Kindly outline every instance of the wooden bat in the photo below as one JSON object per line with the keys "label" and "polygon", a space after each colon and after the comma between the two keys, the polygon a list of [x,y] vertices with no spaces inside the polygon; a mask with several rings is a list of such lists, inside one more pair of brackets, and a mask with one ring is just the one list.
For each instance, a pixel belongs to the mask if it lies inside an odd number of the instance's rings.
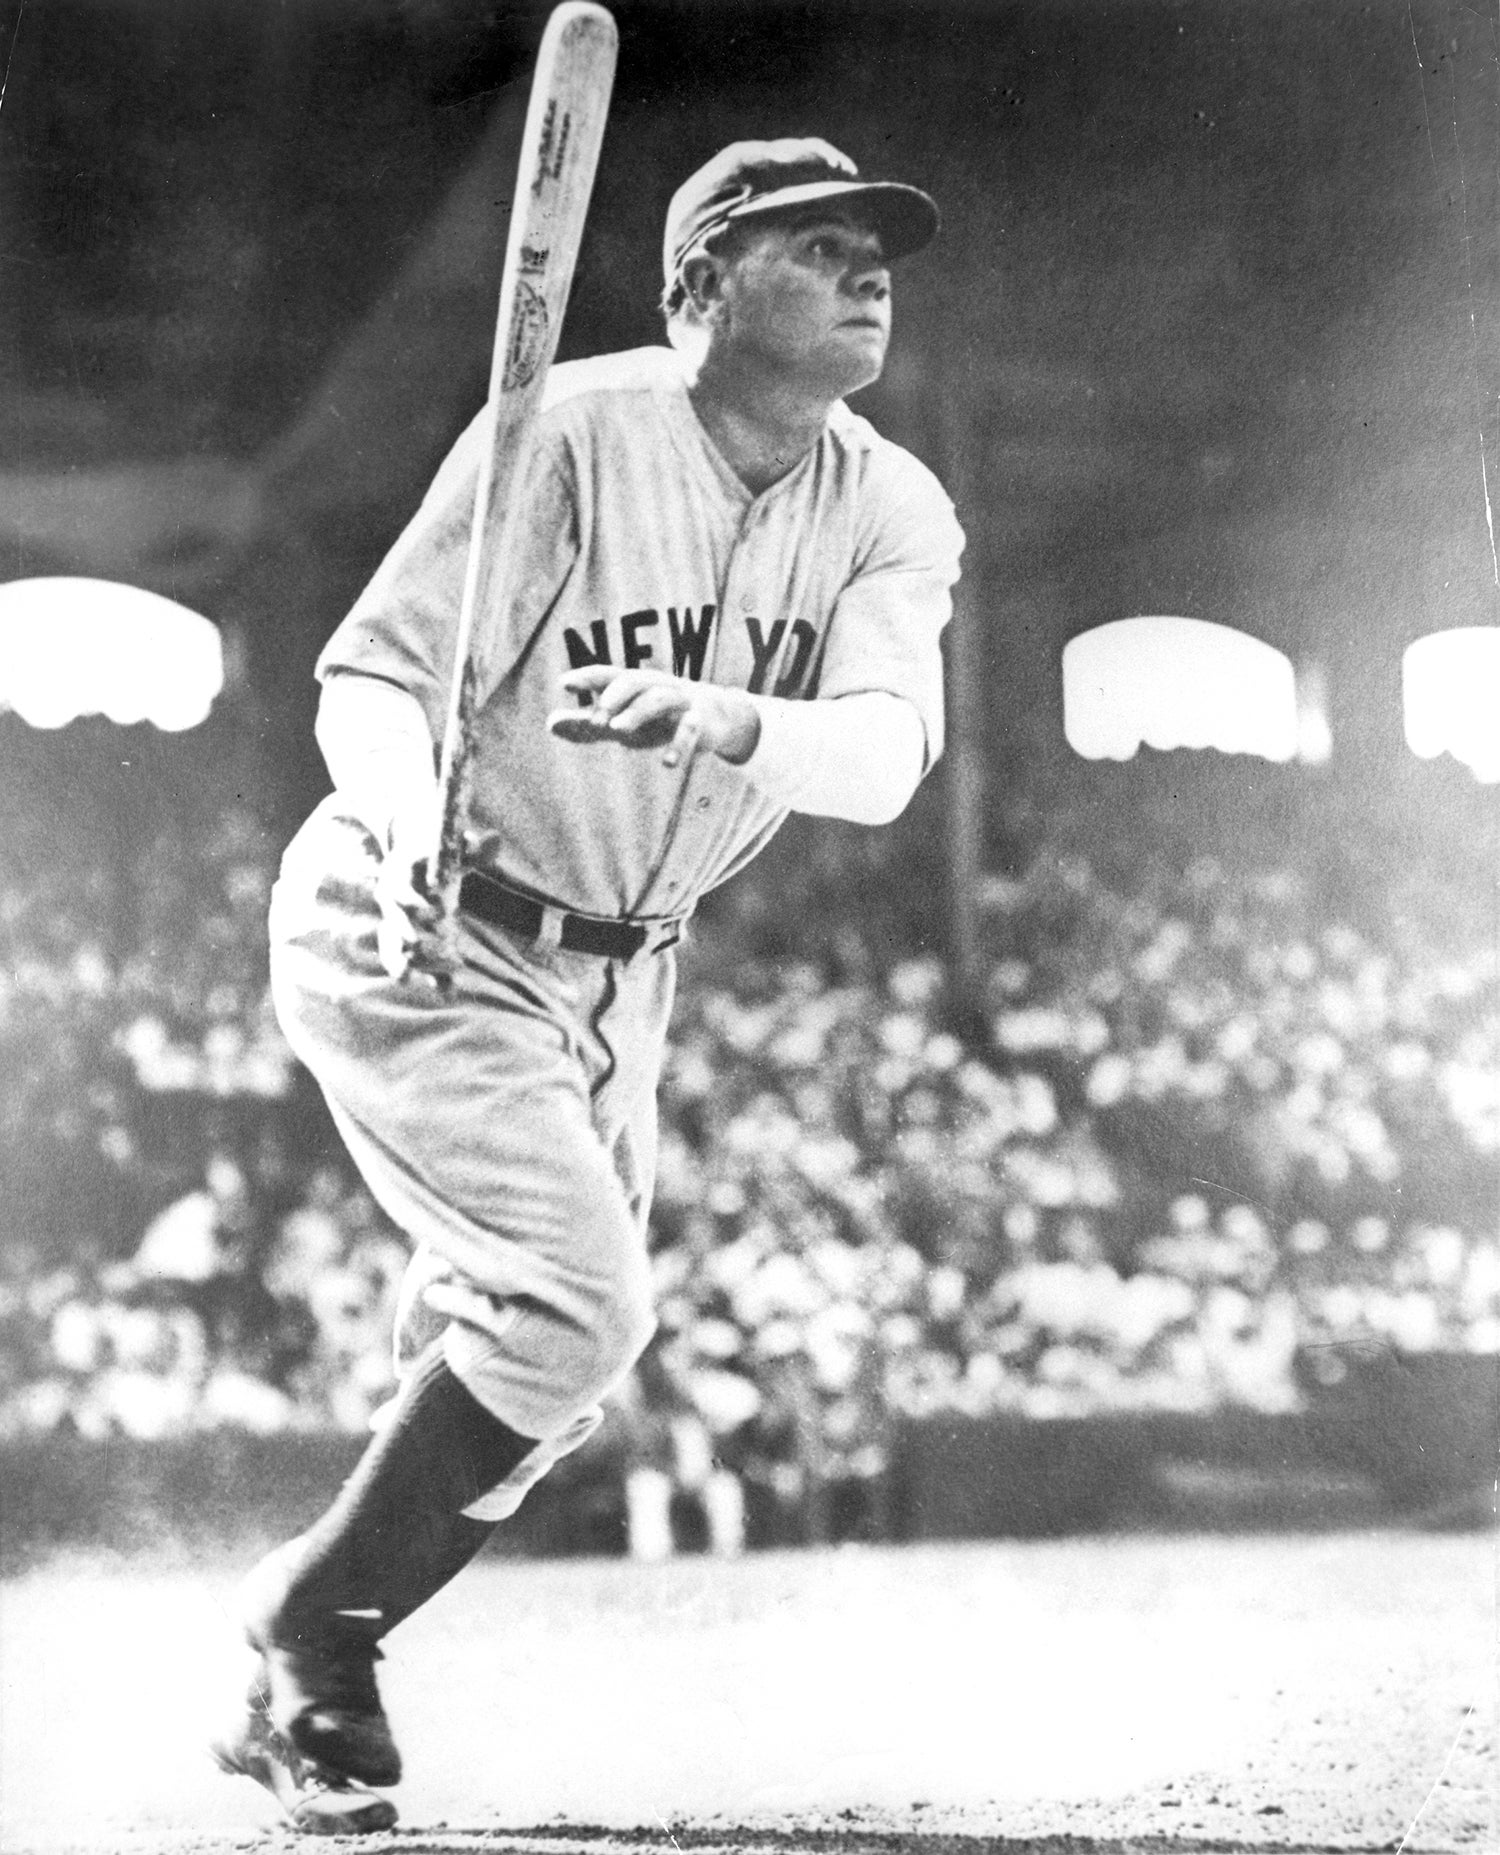
{"label": "wooden bat", "polygon": [[501,283],[487,407],[465,575],[456,630],[454,667],[439,767],[440,815],[426,870],[426,889],[438,907],[440,936],[451,934],[461,882],[476,683],[473,644],[476,619],[502,591],[512,532],[523,516],[515,506],[535,421],[565,312],[607,118],[617,53],[617,31],[610,13],[590,0],[567,0],[550,15],[538,52],[523,135]]}

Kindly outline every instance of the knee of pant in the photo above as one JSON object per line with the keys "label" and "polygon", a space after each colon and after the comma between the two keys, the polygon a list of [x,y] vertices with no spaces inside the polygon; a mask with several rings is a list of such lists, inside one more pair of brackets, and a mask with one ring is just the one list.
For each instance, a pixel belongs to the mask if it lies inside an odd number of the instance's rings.
{"label": "knee of pant", "polygon": [[[614,1389],[644,1349],[656,1329],[651,1269],[643,1252],[610,1257],[601,1265],[557,1272],[547,1291],[505,1301],[458,1281],[439,1278],[421,1291],[427,1308],[448,1323],[444,1330],[450,1366],[478,1400],[520,1434],[548,1440]],[[407,1344],[415,1329],[409,1322],[402,1335]]]}

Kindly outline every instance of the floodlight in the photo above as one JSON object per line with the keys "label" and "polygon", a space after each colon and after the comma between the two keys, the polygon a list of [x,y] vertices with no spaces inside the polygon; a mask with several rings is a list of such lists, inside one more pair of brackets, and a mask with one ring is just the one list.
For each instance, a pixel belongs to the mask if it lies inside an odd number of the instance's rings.
{"label": "floodlight", "polygon": [[1211,748],[1286,762],[1299,751],[1299,720],[1296,679],[1291,661],[1273,646],[1232,628],[1191,617],[1140,616],[1111,622],[1074,637],[1062,652],[1065,735],[1074,749],[1086,758],[1128,760],[1142,743],[1158,750]]}
{"label": "floodlight", "polygon": [[134,586],[90,578],[57,576],[0,583],[0,708],[11,708],[32,727],[55,729],[83,715],[98,713],[123,726],[148,721],[165,731],[181,731],[202,723],[224,682],[223,654],[219,632],[207,619],[168,598]]}
{"label": "floodlight", "polygon": [[1421,758],[1433,758],[1446,750],[1470,769],[1482,784],[1500,782],[1500,626],[1457,627],[1417,639],[1403,655],[1403,693],[1405,736],[1410,749]]}

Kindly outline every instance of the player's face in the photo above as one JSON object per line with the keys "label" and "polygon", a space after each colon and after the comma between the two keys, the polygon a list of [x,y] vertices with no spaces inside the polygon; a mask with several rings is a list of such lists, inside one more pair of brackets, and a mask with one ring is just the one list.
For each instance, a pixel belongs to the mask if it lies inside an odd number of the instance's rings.
{"label": "player's face", "polygon": [[891,327],[891,285],[879,237],[873,228],[853,217],[834,213],[789,222],[775,221],[751,228],[726,262],[721,276],[722,308],[716,336],[745,357],[775,366],[809,387],[840,397],[874,381],[882,370]]}

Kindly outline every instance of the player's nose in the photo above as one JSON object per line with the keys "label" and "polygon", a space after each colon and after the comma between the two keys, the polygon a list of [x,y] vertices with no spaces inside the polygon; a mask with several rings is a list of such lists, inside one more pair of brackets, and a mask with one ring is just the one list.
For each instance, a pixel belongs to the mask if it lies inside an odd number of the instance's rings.
{"label": "player's nose", "polygon": [[889,269],[880,256],[874,255],[855,260],[846,272],[845,288],[862,300],[881,301],[889,296],[891,282]]}

